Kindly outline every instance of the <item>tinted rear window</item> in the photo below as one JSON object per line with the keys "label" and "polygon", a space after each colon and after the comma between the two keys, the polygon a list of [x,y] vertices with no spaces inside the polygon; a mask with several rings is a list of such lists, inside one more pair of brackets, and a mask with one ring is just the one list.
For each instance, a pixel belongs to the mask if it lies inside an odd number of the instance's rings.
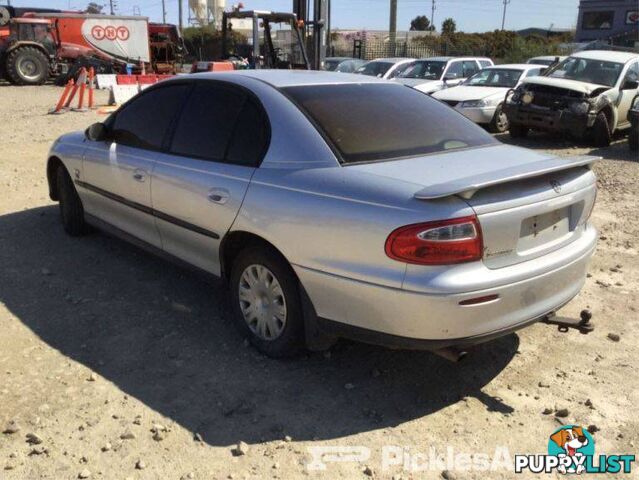
{"label": "tinted rear window", "polygon": [[488,133],[446,105],[414,89],[394,84],[354,84],[320,85],[288,87],[284,90],[314,122],[319,130],[338,152],[343,163],[349,163],[382,160],[410,156],[414,156],[497,143]]}

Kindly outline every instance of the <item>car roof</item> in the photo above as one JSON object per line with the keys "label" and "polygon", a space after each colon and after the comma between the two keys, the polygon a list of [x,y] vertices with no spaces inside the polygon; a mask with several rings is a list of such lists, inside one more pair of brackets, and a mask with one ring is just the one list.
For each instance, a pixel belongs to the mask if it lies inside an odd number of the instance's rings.
{"label": "car roof", "polygon": [[335,56],[337,57],[326,57],[325,60],[336,60],[341,61],[348,60],[352,60],[355,58],[349,57],[341,57]]}
{"label": "car roof", "polygon": [[532,57],[528,60],[553,60],[557,58],[566,58],[565,56],[557,55],[547,55],[545,56],[538,56]]}
{"label": "car roof", "polygon": [[436,56],[432,57],[423,57],[418,60],[425,60],[438,61],[447,62],[453,60],[491,60],[487,57],[465,56],[456,57],[454,56]]}
{"label": "car roof", "polygon": [[397,63],[403,61],[411,61],[415,60],[414,58],[400,57],[385,57],[383,58],[376,58],[369,61],[370,62],[390,62]]}
{"label": "car roof", "polygon": [[219,80],[235,76],[241,76],[256,79],[268,84],[276,88],[280,88],[293,86],[359,83],[382,83],[389,84],[389,82],[370,76],[352,74],[339,72],[300,70],[273,70],[266,69],[262,70],[240,70],[224,72],[212,72],[192,74],[186,78],[208,78],[212,80]]}
{"label": "car roof", "polygon": [[633,60],[639,59],[639,55],[638,53],[607,50],[588,50],[575,53],[570,56],[574,57],[587,59],[602,60],[623,63]]}
{"label": "car roof", "polygon": [[545,65],[533,64],[502,64],[498,65],[495,65],[487,67],[484,68],[487,69],[522,69],[520,70],[532,69],[538,67],[542,67],[547,68],[547,66]]}

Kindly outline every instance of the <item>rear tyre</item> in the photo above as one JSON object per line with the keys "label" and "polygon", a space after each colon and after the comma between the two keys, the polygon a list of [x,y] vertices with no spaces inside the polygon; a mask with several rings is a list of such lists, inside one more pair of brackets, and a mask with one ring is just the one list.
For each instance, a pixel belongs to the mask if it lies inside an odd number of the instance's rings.
{"label": "rear tyre", "polygon": [[497,106],[494,116],[488,127],[490,133],[503,133],[507,131],[509,127],[509,122],[507,117],[503,109],[501,104]]}
{"label": "rear tyre", "polygon": [[628,140],[629,147],[631,151],[635,151],[639,150],[639,130],[634,129],[636,131],[632,131],[629,135]]}
{"label": "rear tyre", "polygon": [[48,77],[49,71],[49,62],[47,57],[43,52],[36,48],[28,46],[23,46],[15,49],[8,54],[6,62],[6,70],[7,76],[11,82],[20,85],[40,85],[44,84]]}
{"label": "rear tyre", "polygon": [[509,127],[509,132],[511,137],[514,138],[526,138],[529,132],[529,128],[521,125],[515,124],[511,124]]}
{"label": "rear tyre", "polygon": [[596,147],[606,147],[610,145],[611,141],[611,133],[607,118],[604,112],[599,112],[596,117],[592,129],[592,136],[593,142]]}
{"label": "rear tyre", "polygon": [[230,277],[231,295],[236,323],[240,330],[259,351],[270,357],[278,358],[291,356],[299,352],[303,345],[304,321],[297,278],[290,266],[277,252],[265,247],[252,247],[241,252],[234,262]]}
{"label": "rear tyre", "polygon": [[82,236],[88,232],[88,227],[85,222],[83,206],[73,183],[65,167],[60,165],[57,170],[57,183],[61,221],[64,229],[66,233],[72,236]]}

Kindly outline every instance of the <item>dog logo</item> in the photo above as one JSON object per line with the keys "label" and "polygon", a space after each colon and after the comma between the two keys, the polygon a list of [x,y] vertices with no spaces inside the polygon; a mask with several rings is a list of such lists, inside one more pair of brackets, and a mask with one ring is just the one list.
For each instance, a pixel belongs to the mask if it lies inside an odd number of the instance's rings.
{"label": "dog logo", "polygon": [[[588,431],[580,426],[564,426],[556,431],[550,436],[549,443],[549,454],[558,456],[561,460],[557,470],[561,474],[573,473],[580,474],[585,471],[585,456],[592,456],[594,453],[594,440]],[[570,461],[561,461],[564,458]]]}
{"label": "dog logo", "polygon": [[577,475],[594,473],[623,474],[629,474],[632,470],[632,465],[635,461],[635,454],[601,454],[595,455],[595,442],[590,432],[581,426],[575,425],[564,425],[552,433],[548,439],[547,454],[515,454],[515,473],[530,472],[534,474],[551,473],[556,472],[564,475],[571,474]]}

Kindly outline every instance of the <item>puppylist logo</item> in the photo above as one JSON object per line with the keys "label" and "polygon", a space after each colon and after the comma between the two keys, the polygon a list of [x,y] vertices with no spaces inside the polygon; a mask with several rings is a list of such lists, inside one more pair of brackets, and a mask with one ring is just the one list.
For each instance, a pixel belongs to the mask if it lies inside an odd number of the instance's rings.
{"label": "puppylist logo", "polygon": [[528,470],[534,473],[550,473],[554,471],[563,474],[602,473],[630,473],[635,459],[634,455],[595,455],[595,442],[591,434],[581,426],[567,425],[556,430],[548,439],[548,455],[515,455],[515,473],[521,473]]}

